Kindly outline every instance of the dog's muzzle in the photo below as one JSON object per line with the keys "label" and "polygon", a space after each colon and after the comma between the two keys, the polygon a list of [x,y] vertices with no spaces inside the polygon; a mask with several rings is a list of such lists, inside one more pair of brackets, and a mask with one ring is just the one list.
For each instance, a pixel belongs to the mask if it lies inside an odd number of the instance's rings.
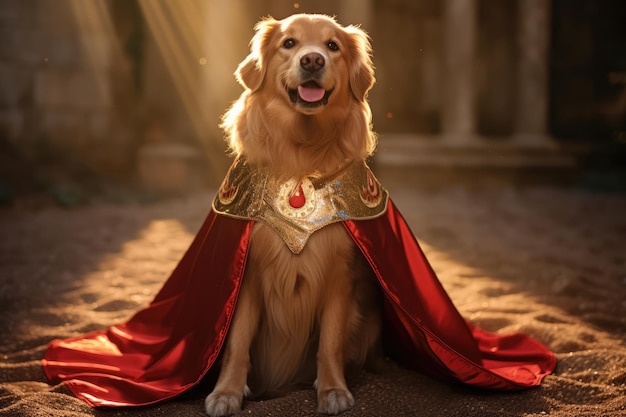
{"label": "dog's muzzle", "polygon": [[327,104],[329,96],[331,95],[333,90],[325,90],[317,81],[324,71],[326,62],[326,58],[323,54],[316,52],[308,52],[301,56],[299,60],[301,77],[308,80],[297,86],[297,88],[286,88],[290,99],[294,104],[305,107],[315,107]]}

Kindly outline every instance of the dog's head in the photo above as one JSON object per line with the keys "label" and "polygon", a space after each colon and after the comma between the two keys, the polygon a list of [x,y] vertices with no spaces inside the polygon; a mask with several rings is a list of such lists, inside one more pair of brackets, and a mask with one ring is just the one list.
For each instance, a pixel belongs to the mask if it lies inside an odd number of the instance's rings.
{"label": "dog's head", "polygon": [[236,75],[239,82],[253,93],[258,92],[281,96],[285,105],[291,106],[298,112],[308,115],[320,113],[328,106],[345,106],[348,100],[365,101],[368,92],[374,83],[374,78],[369,38],[363,31],[353,26],[344,27],[328,16],[317,15],[297,14],[280,21],[270,18],[260,21],[255,28],[256,32],[251,42],[251,51],[247,58],[239,65]]}

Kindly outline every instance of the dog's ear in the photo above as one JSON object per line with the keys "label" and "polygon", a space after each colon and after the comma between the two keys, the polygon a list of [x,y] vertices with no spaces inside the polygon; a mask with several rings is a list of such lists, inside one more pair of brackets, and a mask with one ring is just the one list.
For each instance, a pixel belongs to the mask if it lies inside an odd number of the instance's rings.
{"label": "dog's ear", "polygon": [[255,34],[250,43],[250,53],[239,65],[235,73],[237,81],[244,87],[254,91],[260,88],[265,78],[267,62],[270,56],[271,50],[271,41],[280,27],[280,22],[270,17],[268,17],[258,22],[255,26]]}
{"label": "dog's ear", "polygon": [[355,26],[348,26],[343,28],[346,35],[348,47],[348,62],[350,77],[350,84],[351,90],[356,99],[360,101],[365,101],[367,97],[367,93],[375,83],[374,70],[372,59],[372,50],[369,37],[365,31]]}

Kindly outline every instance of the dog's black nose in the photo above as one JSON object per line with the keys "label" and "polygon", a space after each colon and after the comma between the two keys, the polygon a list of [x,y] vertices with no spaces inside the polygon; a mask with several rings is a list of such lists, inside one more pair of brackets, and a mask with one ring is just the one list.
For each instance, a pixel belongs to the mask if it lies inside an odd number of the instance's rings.
{"label": "dog's black nose", "polygon": [[325,63],[325,58],[320,53],[308,53],[302,56],[300,60],[300,64],[303,69],[309,72],[314,72],[318,71],[324,67]]}

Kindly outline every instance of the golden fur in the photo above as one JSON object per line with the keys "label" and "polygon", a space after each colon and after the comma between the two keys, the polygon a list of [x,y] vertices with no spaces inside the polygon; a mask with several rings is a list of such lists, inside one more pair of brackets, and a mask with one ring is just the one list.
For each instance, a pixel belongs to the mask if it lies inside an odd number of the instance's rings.
{"label": "golden fur", "polygon": [[[248,264],[236,310],[223,355],[221,372],[213,392],[206,398],[206,412],[214,417],[240,412],[243,396],[249,394],[248,383],[254,395],[275,395],[301,382],[315,382],[318,393],[318,411],[327,414],[337,414],[351,407],[354,401],[348,389],[344,374],[347,366],[361,366],[379,353],[380,324],[378,294],[374,277],[342,226],[337,223],[315,232],[301,253],[295,256],[269,226],[259,222],[253,228]],[[333,172],[348,160],[363,160],[373,152],[377,140],[371,129],[371,114],[366,98],[374,80],[369,41],[366,34],[356,27],[342,27],[331,18],[321,15],[295,15],[280,21],[269,18],[258,23],[251,44],[251,53],[237,68],[236,77],[246,89],[223,118],[223,125],[233,154],[273,170],[274,174],[285,178]],[[299,85],[311,81],[326,92],[323,102],[312,103],[295,94]],[[311,57],[321,68],[304,70]]]}

